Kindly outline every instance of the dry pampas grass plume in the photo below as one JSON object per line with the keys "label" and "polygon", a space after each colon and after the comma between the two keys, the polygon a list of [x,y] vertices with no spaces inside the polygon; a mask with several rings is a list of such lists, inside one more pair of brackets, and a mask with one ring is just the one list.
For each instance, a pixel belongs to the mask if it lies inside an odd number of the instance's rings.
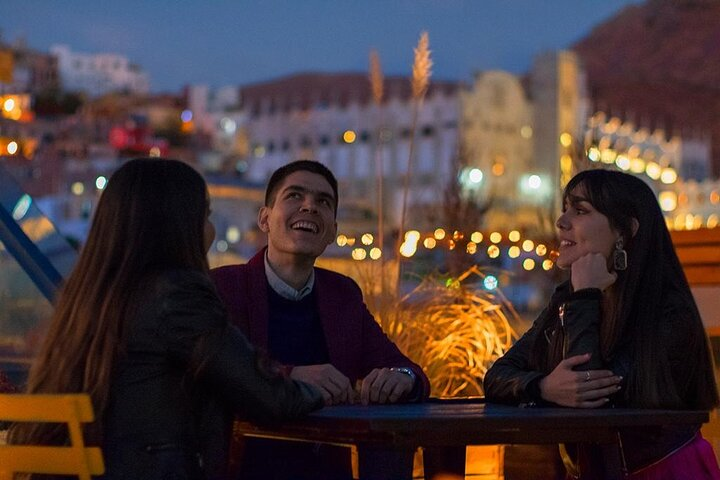
{"label": "dry pampas grass plume", "polygon": [[[412,75],[411,84],[413,99],[411,136],[408,154],[407,166],[403,181],[403,187],[400,219],[395,250],[397,254],[399,254],[405,231],[405,224],[407,212],[408,196],[410,185],[410,179],[413,173],[413,159],[415,147],[415,133],[417,126],[419,111],[428,88],[431,72],[432,62],[430,58],[429,41],[429,37],[427,31],[422,31],[417,46],[414,50],[414,60],[412,68]],[[398,270],[398,274],[402,275],[402,265]],[[398,280],[397,284],[399,288],[400,283]]]}
{"label": "dry pampas grass plume", "polygon": [[421,33],[417,48],[414,49],[414,61],[412,69],[412,88],[413,98],[418,99],[423,97],[427,90],[431,73],[431,68],[434,62],[430,59],[429,40],[428,33],[425,31]]}
{"label": "dry pampas grass plume", "polygon": [[376,50],[371,50],[370,55],[370,80],[373,99],[375,104],[380,105],[382,101],[384,92],[384,78],[381,67],[379,55]]}

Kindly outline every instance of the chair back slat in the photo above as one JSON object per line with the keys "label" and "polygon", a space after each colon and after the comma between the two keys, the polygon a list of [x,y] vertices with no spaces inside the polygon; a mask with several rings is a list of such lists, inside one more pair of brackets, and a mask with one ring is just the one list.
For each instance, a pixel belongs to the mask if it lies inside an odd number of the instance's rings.
{"label": "chair back slat", "polygon": [[[15,445],[9,446],[0,446],[0,470],[4,469],[6,465],[12,465],[15,472],[25,472],[51,474],[79,475],[77,460],[74,455],[76,447],[60,447]],[[86,447],[80,450],[83,460],[87,465],[87,470],[81,478],[90,478],[89,474],[96,475],[104,473],[104,469],[101,449],[97,447]]]}
{"label": "chair back slat", "polygon": [[14,473],[30,473],[76,475],[82,480],[90,480],[91,476],[104,474],[104,464],[100,447],[85,447],[81,424],[95,421],[92,404],[88,395],[84,394],[50,395],[0,394],[0,420],[15,422],[37,422],[64,423],[68,427],[70,446],[0,445],[0,480],[12,480]]}
{"label": "chair back slat", "polygon": [[42,394],[0,394],[0,419],[15,422],[37,422],[66,423],[69,417],[83,423],[88,423],[94,421],[93,408],[89,396],[85,394],[64,394],[60,395]]}

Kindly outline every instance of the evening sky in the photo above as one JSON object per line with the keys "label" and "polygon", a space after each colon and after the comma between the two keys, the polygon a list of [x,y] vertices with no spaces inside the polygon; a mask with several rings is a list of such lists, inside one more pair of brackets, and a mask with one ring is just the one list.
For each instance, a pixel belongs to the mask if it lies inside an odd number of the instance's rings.
{"label": "evening sky", "polygon": [[428,30],[434,63],[433,78],[448,80],[470,80],[475,72],[492,69],[521,73],[529,69],[533,56],[543,51],[567,48],[590,32],[593,27],[630,4],[638,4],[639,0],[242,0],[129,0],[121,1],[83,0],[0,0],[0,29],[6,43],[23,36],[30,47],[44,51],[54,44],[65,44],[75,51],[89,53],[111,52],[124,54],[149,73],[152,91],[176,91],[186,84],[242,85],[300,72],[366,71],[370,48],[378,50],[385,75],[408,75],[413,57],[412,51],[422,30]]}

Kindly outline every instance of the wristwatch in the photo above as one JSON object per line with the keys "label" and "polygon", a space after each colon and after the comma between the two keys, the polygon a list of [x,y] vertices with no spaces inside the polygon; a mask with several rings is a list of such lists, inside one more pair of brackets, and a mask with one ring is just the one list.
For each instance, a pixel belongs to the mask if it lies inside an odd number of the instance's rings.
{"label": "wristwatch", "polygon": [[413,371],[413,370],[407,367],[393,367],[389,369],[391,370],[389,371],[399,372],[408,375],[411,379],[414,386],[416,379],[416,375]]}

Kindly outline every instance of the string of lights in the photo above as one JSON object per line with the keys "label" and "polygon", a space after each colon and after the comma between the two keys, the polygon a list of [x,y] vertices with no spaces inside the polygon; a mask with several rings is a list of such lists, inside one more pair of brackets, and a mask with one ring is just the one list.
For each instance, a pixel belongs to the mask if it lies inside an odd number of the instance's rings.
{"label": "string of lights", "polygon": [[[429,250],[443,248],[449,251],[464,247],[465,252],[469,255],[477,255],[486,254],[488,258],[495,259],[504,254],[511,259],[520,259],[525,270],[530,271],[540,267],[546,271],[552,269],[557,253],[545,244],[529,238],[523,239],[519,231],[515,230],[505,233],[494,231],[487,234],[477,231],[468,234],[456,230],[451,233],[442,228],[438,228],[433,231],[421,234],[418,230],[411,230],[405,233],[404,240],[400,247],[400,255],[406,258],[410,258],[416,255],[420,247]],[[336,243],[338,247],[351,249],[351,256],[355,261],[372,260],[379,260],[383,254],[382,250],[375,245],[375,236],[371,233],[365,233],[358,236],[341,234],[336,237]]]}

